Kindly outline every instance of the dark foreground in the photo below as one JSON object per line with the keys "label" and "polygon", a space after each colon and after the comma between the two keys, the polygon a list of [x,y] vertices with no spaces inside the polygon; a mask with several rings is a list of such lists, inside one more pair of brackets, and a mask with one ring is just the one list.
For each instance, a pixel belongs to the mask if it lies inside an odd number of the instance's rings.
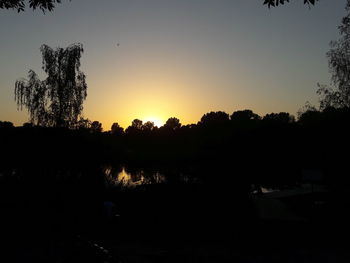
{"label": "dark foreground", "polygon": [[165,186],[148,186],[137,192],[119,194],[117,200],[107,201],[115,206],[106,215],[106,206],[98,214],[81,210],[60,210],[42,206],[45,202],[30,205],[27,210],[20,204],[16,207],[7,207],[2,217],[3,239],[6,243],[1,254],[1,262],[159,262],[249,262],[256,263],[263,262],[350,262],[350,251],[347,246],[349,233],[347,217],[343,207],[335,204],[332,195],[326,191],[315,192],[293,195],[273,194],[251,195],[247,200],[231,194],[215,192],[214,196],[201,189],[184,187],[175,193]]}
{"label": "dark foreground", "polygon": [[[350,262],[350,253],[347,245],[350,218],[347,212],[350,205],[348,177],[350,173],[348,162],[349,158],[349,108],[342,110],[331,109],[321,112],[307,112],[296,122],[284,114],[270,116],[264,120],[251,116],[251,111],[242,111],[243,117],[211,121],[206,118],[222,113],[211,113],[198,124],[175,129],[134,130],[119,135],[88,130],[77,130],[35,127],[24,127],[0,129],[0,198],[1,242],[0,262],[176,262]],[[136,181],[143,177],[146,184],[130,189],[115,181],[123,166]],[[252,185],[281,189],[279,193],[254,195]],[[306,179],[312,183],[321,183],[325,188],[314,187],[306,191],[302,186]],[[305,171],[315,171],[305,175]],[[323,178],[317,178],[321,172]]]}

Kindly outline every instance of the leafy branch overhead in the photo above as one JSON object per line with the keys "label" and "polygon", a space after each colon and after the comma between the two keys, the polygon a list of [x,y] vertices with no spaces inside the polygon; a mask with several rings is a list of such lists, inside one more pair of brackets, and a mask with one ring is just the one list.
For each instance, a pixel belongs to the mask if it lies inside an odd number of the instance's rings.
{"label": "leafy branch overhead", "polygon": [[24,11],[26,6],[29,4],[29,7],[34,10],[36,9],[40,9],[44,12],[48,10],[48,11],[52,11],[57,3],[61,3],[62,0],[0,0],[0,9],[12,9],[16,10],[20,12]]}
{"label": "leafy branch overhead", "polygon": [[[288,3],[291,1],[287,0],[264,0],[264,5],[268,5],[269,9],[271,6],[273,7],[280,6],[278,5],[283,5],[284,3]],[[304,0],[304,4],[314,5],[318,0]]]}
{"label": "leafy branch overhead", "polygon": [[[0,0],[0,9],[14,9],[20,12],[24,11],[27,4],[28,6],[34,10],[38,8],[44,12],[48,10],[48,11],[52,11],[57,3],[61,3],[62,0]],[[289,3],[290,0],[264,0],[264,5],[268,5],[269,8],[274,7],[285,4],[285,3]],[[318,0],[304,0],[304,4],[314,5]]]}

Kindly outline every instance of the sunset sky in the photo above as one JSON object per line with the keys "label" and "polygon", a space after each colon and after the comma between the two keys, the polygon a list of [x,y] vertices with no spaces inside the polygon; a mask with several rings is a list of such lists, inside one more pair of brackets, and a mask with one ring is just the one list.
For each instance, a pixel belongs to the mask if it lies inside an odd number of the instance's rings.
{"label": "sunset sky", "polygon": [[113,122],[117,122],[126,129],[134,118],[164,122],[170,117],[178,117],[183,124],[196,123],[205,112],[222,110],[230,114],[235,110],[250,109],[259,114],[284,111],[294,114],[307,100],[317,104],[317,83],[330,84],[326,53],[329,49],[329,42],[338,38],[338,26],[345,11],[345,0],[320,0],[316,6],[309,8],[300,0],[295,0],[284,6],[270,10],[259,0],[73,0],[64,2],[51,13],[43,14],[39,11],[28,10],[20,14],[11,10],[0,10],[0,120],[12,121],[16,125],[21,125],[29,119],[26,111],[17,111],[14,95],[14,84],[16,80],[27,75],[29,69],[35,70],[44,78],[41,68],[42,57],[39,49],[42,44],[65,47],[71,43],[80,42],[84,47],[81,70],[87,75],[88,96],[84,106],[84,117],[102,122],[105,130],[109,130]]}

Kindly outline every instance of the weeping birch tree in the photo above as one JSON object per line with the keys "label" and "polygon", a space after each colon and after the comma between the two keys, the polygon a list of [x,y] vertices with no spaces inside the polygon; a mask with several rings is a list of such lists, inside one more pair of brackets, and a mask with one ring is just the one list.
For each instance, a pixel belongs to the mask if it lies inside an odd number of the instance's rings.
{"label": "weeping birch tree", "polygon": [[87,90],[86,77],[84,73],[80,71],[80,59],[83,52],[83,48],[82,44],[73,44],[64,49],[59,47],[54,50],[50,47],[46,45],[42,45],[40,49],[42,56],[42,68],[47,75],[46,80],[40,80],[38,76],[33,70],[29,70],[28,79],[21,79],[16,81],[15,86],[15,100],[20,111],[24,108],[28,110],[30,122],[36,125],[54,127],[66,127],[71,128],[75,127],[82,113],[83,107],[83,103],[87,95]]}

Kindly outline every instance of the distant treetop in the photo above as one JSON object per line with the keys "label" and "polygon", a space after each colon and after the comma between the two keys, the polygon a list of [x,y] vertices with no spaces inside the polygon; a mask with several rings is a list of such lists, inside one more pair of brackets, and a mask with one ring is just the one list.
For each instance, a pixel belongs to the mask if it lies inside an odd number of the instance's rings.
{"label": "distant treetop", "polygon": [[[277,6],[282,5],[287,2],[288,4],[289,2],[289,0],[264,0],[264,5],[268,5],[269,9],[272,5],[272,7],[276,7]],[[304,0],[304,4],[309,4],[310,6],[310,4],[314,5],[318,0]]]}
{"label": "distant treetop", "polygon": [[47,11],[52,11],[57,3],[61,3],[62,0],[0,0],[0,9],[13,9],[18,11],[16,12],[21,12],[25,10],[25,8],[29,3],[29,7],[33,9],[34,10],[38,8],[44,12]]}

